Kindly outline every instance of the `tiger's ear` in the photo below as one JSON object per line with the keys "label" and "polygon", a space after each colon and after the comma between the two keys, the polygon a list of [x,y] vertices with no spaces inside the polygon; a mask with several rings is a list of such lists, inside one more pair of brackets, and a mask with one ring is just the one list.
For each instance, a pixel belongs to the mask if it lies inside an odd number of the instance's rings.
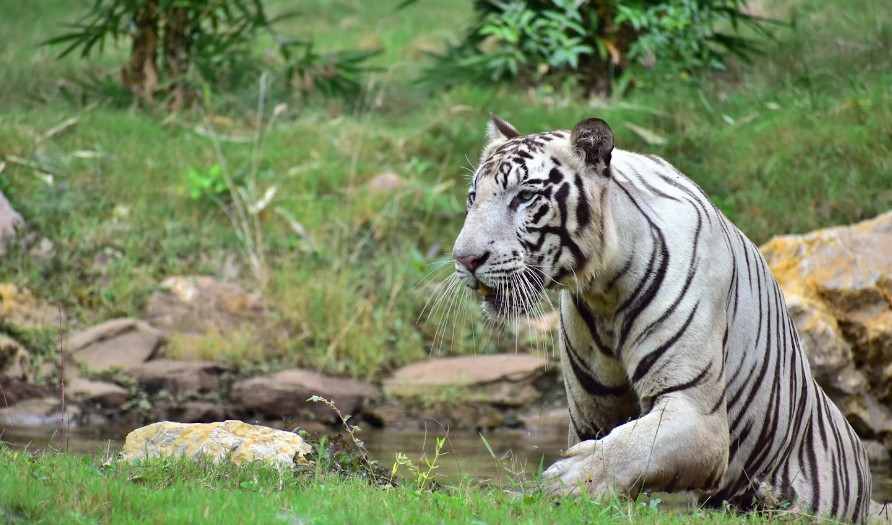
{"label": "tiger's ear", "polygon": [[598,173],[608,175],[607,171],[610,165],[614,143],[614,138],[612,130],[604,120],[597,118],[589,118],[578,123],[571,132],[570,141],[571,146],[587,165],[595,167]]}
{"label": "tiger's ear", "polygon": [[508,140],[520,136],[519,132],[510,124],[501,119],[491,112],[490,114],[491,120],[488,124],[487,129],[487,135],[491,141],[502,140]]}

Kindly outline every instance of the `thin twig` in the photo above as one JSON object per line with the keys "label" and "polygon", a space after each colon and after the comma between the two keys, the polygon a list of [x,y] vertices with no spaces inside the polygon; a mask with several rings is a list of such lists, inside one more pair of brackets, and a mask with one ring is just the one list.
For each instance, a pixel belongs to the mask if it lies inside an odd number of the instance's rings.
{"label": "thin twig", "polygon": [[66,419],[71,420],[67,417],[67,412],[65,398],[65,384],[64,380],[65,376],[65,365],[63,341],[64,330],[63,325],[63,318],[61,300],[57,304],[59,315],[59,344],[60,366],[60,391],[61,411],[60,428],[61,436],[65,438],[66,445],[65,446],[66,452],[68,449],[68,440],[69,436],[66,430]]}

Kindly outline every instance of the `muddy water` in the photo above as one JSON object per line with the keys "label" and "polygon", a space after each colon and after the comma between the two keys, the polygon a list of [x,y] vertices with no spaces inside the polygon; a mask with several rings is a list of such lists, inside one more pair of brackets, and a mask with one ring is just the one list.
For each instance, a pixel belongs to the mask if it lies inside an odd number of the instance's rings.
{"label": "muddy water", "polygon": [[[525,432],[505,432],[488,433],[484,440],[477,434],[465,432],[449,432],[438,459],[437,479],[444,484],[459,483],[464,477],[476,482],[503,486],[512,484],[513,472],[526,472],[528,476],[536,473],[540,467],[546,468],[558,458],[560,451],[566,447],[565,435],[552,433],[535,435]],[[122,448],[124,435],[131,429],[117,428],[87,429],[72,429],[66,436],[59,435],[54,428],[40,427],[0,428],[0,440],[17,448],[37,451],[49,449],[79,454],[113,454]],[[403,453],[415,464],[423,464],[422,456],[433,459],[436,446],[436,438],[444,435],[443,431],[414,432],[374,431],[364,430],[356,436],[362,439],[373,458],[388,469],[393,465],[397,451]],[[873,498],[878,501],[892,501],[892,465],[873,465],[872,469],[873,481]],[[409,475],[408,471],[403,469],[403,475]]]}

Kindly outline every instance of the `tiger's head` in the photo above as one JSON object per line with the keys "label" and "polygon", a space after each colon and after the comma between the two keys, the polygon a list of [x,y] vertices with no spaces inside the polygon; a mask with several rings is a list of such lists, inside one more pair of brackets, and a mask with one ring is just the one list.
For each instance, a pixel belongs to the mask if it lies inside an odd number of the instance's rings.
{"label": "tiger's head", "polygon": [[479,166],[473,176],[467,199],[467,217],[453,247],[456,275],[468,287],[484,295],[483,310],[491,316],[507,317],[531,313],[547,287],[584,283],[589,280],[597,265],[599,244],[603,244],[601,212],[613,148],[613,133],[605,121],[593,118],[582,121],[570,132],[562,131],[545,132],[522,136],[509,124],[493,115],[489,128],[490,143],[484,148]]}

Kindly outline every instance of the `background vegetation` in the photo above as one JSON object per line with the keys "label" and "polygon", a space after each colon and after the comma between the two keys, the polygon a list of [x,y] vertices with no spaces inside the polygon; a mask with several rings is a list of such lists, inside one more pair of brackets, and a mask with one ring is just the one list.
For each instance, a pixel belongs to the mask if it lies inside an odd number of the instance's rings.
{"label": "background vegetation", "polygon": [[[276,330],[263,344],[205,345],[200,356],[269,369],[297,365],[369,379],[427,355],[515,350],[515,338],[481,327],[472,300],[441,307],[429,322],[421,313],[434,285],[449,272],[448,253],[461,223],[467,173],[483,144],[487,111],[494,111],[524,132],[568,127],[593,114],[612,122],[619,147],[661,154],[698,182],[730,218],[754,241],[872,217],[892,204],[892,14],[882,0],[766,0],[752,3],[747,14],[796,22],[762,41],[765,53],[749,64],[731,58],[722,72],[692,74],[686,69],[636,69],[636,87],[613,99],[558,82],[460,82],[451,89],[416,83],[431,75],[429,52],[448,53],[445,40],[457,45],[474,24],[472,0],[423,1],[398,11],[396,2],[305,0],[296,5],[299,15],[278,21],[275,34],[299,36],[312,66],[343,50],[355,50],[356,67],[370,68],[353,97],[325,97],[306,86],[306,76],[288,74],[275,37],[265,32],[253,41],[254,76],[234,84],[209,85],[204,76],[189,77],[196,98],[191,109],[170,113],[164,104],[146,105],[120,86],[120,67],[130,59],[128,42],[106,42],[105,53],[85,60],[72,53],[56,61],[60,48],[40,45],[87,12],[80,2],[9,2],[0,18],[2,82],[0,86],[0,188],[29,222],[24,242],[7,255],[0,270],[0,281],[12,281],[47,299],[60,300],[75,327],[119,316],[137,316],[156,283],[170,275],[213,274],[263,289]],[[264,4],[271,20],[296,8],[293,2],[270,0]],[[399,176],[399,185],[382,192],[369,182],[387,171]],[[51,255],[40,257],[31,253],[44,238],[54,243]],[[438,321],[449,309],[456,319],[444,327]],[[220,205],[238,218],[232,223]]]}

